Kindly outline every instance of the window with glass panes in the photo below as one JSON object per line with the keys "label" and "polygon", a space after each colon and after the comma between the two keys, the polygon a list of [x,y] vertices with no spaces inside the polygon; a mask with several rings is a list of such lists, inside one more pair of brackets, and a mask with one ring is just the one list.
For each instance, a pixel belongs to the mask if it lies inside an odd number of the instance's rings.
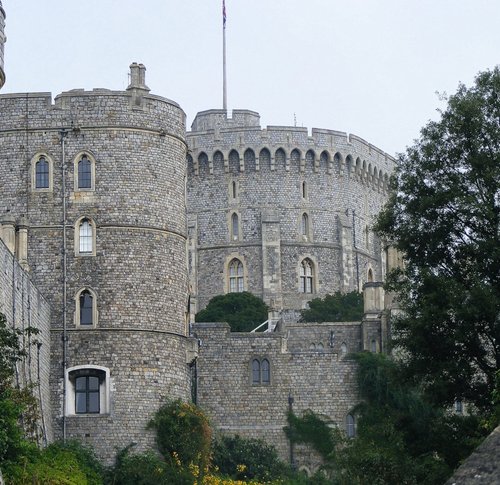
{"label": "window with glass panes", "polygon": [[98,376],[94,375],[86,375],[82,376],[76,377],[75,382],[75,412],[78,414],[100,413],[100,380]]}
{"label": "window with glass panes", "polygon": [[45,157],[42,156],[36,163],[35,168],[35,188],[49,188],[49,164]]}
{"label": "window with glass panes", "polygon": [[93,325],[93,299],[92,294],[87,290],[85,290],[80,293],[79,301],[80,311],[80,325]]}
{"label": "window with glass panes", "polygon": [[303,293],[313,293],[313,265],[312,261],[308,259],[304,259],[301,264],[300,271],[300,291]]}
{"label": "window with glass panes", "polygon": [[87,156],[84,154],[78,163],[78,188],[92,188],[92,167],[91,162]]}
{"label": "window with glass panes", "polygon": [[80,224],[79,231],[79,253],[93,253],[93,235],[92,230],[93,232],[92,223],[87,219],[83,219]]}
{"label": "window with glass panes", "polygon": [[243,264],[237,259],[233,259],[229,266],[229,292],[244,292],[244,277]]}

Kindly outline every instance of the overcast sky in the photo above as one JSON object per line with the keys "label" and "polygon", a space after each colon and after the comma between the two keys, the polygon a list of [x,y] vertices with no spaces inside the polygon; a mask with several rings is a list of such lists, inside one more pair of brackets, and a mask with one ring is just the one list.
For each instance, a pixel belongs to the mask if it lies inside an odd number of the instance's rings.
{"label": "overcast sky", "polygon": [[[228,108],[253,109],[261,114],[261,125],[293,125],[333,129],[356,134],[391,154],[404,150],[419,134],[420,128],[430,119],[437,119],[436,109],[443,106],[435,92],[453,94],[460,82],[470,85],[478,71],[492,68],[500,62],[500,0],[227,0]],[[54,95],[75,88],[91,89],[97,87],[121,90],[128,86],[128,66],[134,60],[147,66],[146,80],[153,93],[175,100],[187,113],[189,127],[197,111],[222,107],[222,27],[221,0],[2,0],[7,14],[5,68],[7,80],[1,93],[49,91]]]}

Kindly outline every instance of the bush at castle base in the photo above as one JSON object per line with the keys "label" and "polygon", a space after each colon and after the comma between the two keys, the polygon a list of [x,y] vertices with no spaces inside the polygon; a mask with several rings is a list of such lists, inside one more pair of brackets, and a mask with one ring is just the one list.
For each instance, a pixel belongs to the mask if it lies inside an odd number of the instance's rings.
{"label": "bush at castle base", "polygon": [[211,299],[207,307],[196,314],[196,322],[224,322],[229,324],[232,332],[249,332],[268,319],[268,307],[261,299],[248,292],[242,292],[238,293],[230,293],[223,295],[219,295]]}

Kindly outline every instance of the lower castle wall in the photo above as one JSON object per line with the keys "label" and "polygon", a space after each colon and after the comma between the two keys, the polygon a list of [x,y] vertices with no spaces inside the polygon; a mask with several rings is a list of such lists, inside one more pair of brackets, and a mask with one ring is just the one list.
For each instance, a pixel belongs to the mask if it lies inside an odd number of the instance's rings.
{"label": "lower castle wall", "polygon": [[[188,402],[191,398],[190,383],[190,370],[185,358],[189,339],[164,332],[156,331],[85,330],[76,329],[68,332],[68,369],[81,365],[86,366],[100,366],[109,370],[109,400],[107,409],[100,414],[88,415],[76,415],[71,404],[67,405],[67,415],[66,420],[67,438],[76,438],[91,445],[104,463],[112,464],[117,451],[132,443],[136,443],[134,451],[141,452],[154,447],[155,432],[146,430],[149,421],[165,400],[179,398]],[[55,363],[62,360],[60,341],[61,333],[53,330],[53,342],[54,346],[52,376],[53,402],[60,402],[63,391],[63,374]],[[54,409],[55,437],[62,437],[62,403],[60,409]],[[67,394],[74,392],[70,389]]]}
{"label": "lower castle wall", "polygon": [[[195,334],[201,342],[198,361],[198,403],[208,415],[215,429],[222,433],[262,439],[275,446],[281,458],[286,461],[290,461],[290,446],[283,429],[287,424],[286,416],[289,408],[289,397],[293,399],[293,410],[298,416],[308,409],[332,419],[340,428],[345,429],[345,418],[357,402],[356,363],[341,351],[341,344],[345,342],[349,351],[360,351],[361,335],[360,323],[310,324],[296,324],[276,333],[230,333],[228,324],[218,323],[199,323],[194,326]],[[271,371],[270,385],[252,384],[251,363],[254,358],[269,359]],[[314,455],[298,447],[296,451],[296,460],[299,466],[304,465],[314,468],[318,464]],[[333,348],[328,345],[332,330],[336,336]],[[314,349],[309,348],[311,342],[316,344]],[[321,341],[323,348],[317,346]]]}
{"label": "lower castle wall", "polygon": [[34,395],[38,402],[40,416],[35,437],[40,446],[44,446],[53,439],[51,419],[49,377],[50,347],[50,306],[32,282],[29,273],[22,268],[14,256],[0,239],[0,312],[5,315],[7,324],[10,328],[26,329],[30,326],[39,332],[21,339],[22,349],[27,352],[27,356],[19,362],[16,369],[15,384],[22,386],[32,385]]}

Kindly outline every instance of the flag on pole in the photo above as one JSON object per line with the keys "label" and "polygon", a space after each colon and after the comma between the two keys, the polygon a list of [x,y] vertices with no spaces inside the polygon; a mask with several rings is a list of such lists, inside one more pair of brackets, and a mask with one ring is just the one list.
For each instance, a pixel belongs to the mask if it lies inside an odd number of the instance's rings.
{"label": "flag on pole", "polygon": [[226,13],[225,0],[223,0],[222,8],[223,20],[223,26],[225,29],[226,25]]}

